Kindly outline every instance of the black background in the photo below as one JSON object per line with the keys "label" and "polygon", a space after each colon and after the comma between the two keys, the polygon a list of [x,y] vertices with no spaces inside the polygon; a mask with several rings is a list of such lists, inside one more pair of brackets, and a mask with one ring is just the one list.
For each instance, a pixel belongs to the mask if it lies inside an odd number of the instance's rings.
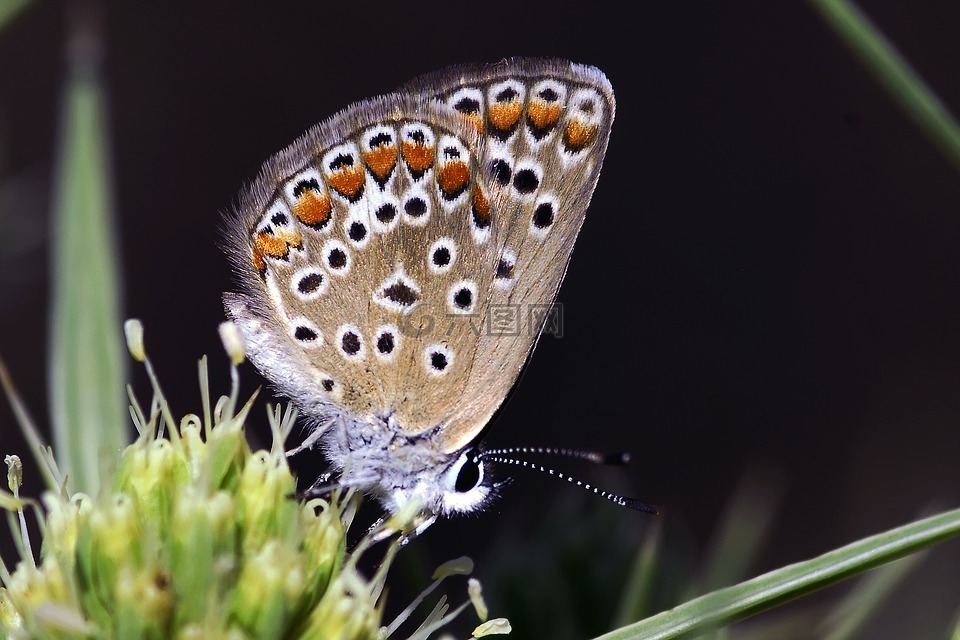
{"label": "black background", "polygon": [[[149,350],[176,413],[199,410],[194,360],[209,353],[216,391],[226,390],[226,363],[215,330],[223,315],[219,293],[233,287],[226,260],[217,248],[219,215],[265,159],[313,124],[353,101],[392,89],[415,75],[454,63],[526,55],[559,56],[601,67],[615,87],[618,109],[606,162],[563,288],[565,336],[542,341],[520,386],[489,435],[491,445],[541,444],[634,452],[639,463],[628,469],[599,470],[561,461],[564,469],[663,506],[664,544],[682,572],[696,570],[724,507],[747,475],[780,496],[773,529],[750,574],[809,557],[916,517],[926,508],[955,506],[960,493],[960,260],[960,188],[956,169],[902,112],[807,4],[798,3],[638,3],[630,10],[589,3],[462,4],[113,2],[101,5],[126,314],[144,320]],[[68,30],[63,4],[45,1],[32,7],[0,35],[0,172],[10,205],[0,213],[0,350],[34,414],[46,425],[47,216]],[[590,500],[551,479],[518,472],[502,500],[481,516],[436,524],[400,563],[414,589],[424,586],[415,570],[463,553],[473,556],[490,593],[500,582],[492,567],[550,566],[552,558],[542,536],[601,529],[601,553],[624,552],[614,564],[623,568],[651,523],[649,517]],[[958,3],[875,0],[860,4],[948,106],[958,106]],[[909,580],[865,637],[943,637],[960,596],[960,549],[951,542]],[[1,404],[2,451],[27,457],[5,402]],[[256,410],[252,437],[268,437],[264,411]],[[544,578],[528,570],[517,588],[536,588]],[[146,376],[131,367],[135,388],[146,398]],[[245,364],[245,394],[262,382]],[[602,620],[569,633],[597,633],[605,628]]]}

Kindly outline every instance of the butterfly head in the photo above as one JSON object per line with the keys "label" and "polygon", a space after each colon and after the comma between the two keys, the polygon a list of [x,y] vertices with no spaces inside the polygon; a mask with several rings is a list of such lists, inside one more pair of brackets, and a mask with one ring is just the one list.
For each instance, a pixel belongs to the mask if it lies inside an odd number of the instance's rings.
{"label": "butterfly head", "polygon": [[[389,512],[398,512],[413,499],[430,517],[461,515],[481,510],[492,500],[506,481],[495,482],[491,480],[490,467],[492,463],[521,467],[553,476],[626,508],[652,514],[659,513],[656,506],[644,501],[612,493],[536,461],[538,457],[548,456],[571,458],[600,465],[625,465],[630,463],[632,457],[626,453],[605,454],[583,450],[549,447],[520,447],[481,450],[474,446],[470,446],[445,461],[423,468],[419,472],[403,474],[391,464],[378,479],[382,503]],[[408,454],[416,448],[407,448]]]}
{"label": "butterfly head", "polygon": [[454,456],[451,461],[438,465],[431,465],[417,472],[405,474],[390,470],[384,471],[379,481],[382,502],[388,511],[397,512],[410,500],[415,500],[423,510],[437,515],[450,516],[468,513],[483,509],[496,492],[497,485],[491,482],[479,450],[473,446]]}

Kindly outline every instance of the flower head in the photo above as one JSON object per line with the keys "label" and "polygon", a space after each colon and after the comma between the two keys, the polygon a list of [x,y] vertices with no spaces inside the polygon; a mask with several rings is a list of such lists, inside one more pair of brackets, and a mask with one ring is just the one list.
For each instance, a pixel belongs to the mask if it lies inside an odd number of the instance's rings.
{"label": "flower head", "polygon": [[[108,482],[105,478],[97,495],[71,494],[62,486],[49,488],[36,508],[44,535],[40,563],[35,565],[23,512],[30,502],[19,497],[23,471],[16,456],[7,456],[10,493],[0,491],[0,507],[18,513],[20,529],[14,531],[23,555],[13,574],[0,561],[0,632],[11,638],[180,638],[184,639],[303,638],[373,639],[396,630],[381,627],[383,580],[399,545],[394,536],[410,523],[394,517],[360,540],[353,554],[346,553],[344,508],[359,496],[336,493],[328,500],[315,499],[304,503],[291,499],[297,487],[283,451],[283,441],[293,428],[296,411],[270,413],[275,441],[270,451],[251,451],[242,428],[252,402],[237,408],[236,365],[240,360],[234,331],[220,329],[234,366],[232,391],[210,410],[205,359],[200,362],[204,416],[190,414],[177,421],[171,415],[143,347],[143,333],[139,323],[130,320],[125,327],[134,358],[144,362],[155,390],[148,414],[132,399],[131,413],[140,436],[120,453]],[[356,569],[356,556],[377,542],[395,538],[377,575],[367,579]],[[444,570],[445,574],[469,572],[469,563],[461,561]]]}

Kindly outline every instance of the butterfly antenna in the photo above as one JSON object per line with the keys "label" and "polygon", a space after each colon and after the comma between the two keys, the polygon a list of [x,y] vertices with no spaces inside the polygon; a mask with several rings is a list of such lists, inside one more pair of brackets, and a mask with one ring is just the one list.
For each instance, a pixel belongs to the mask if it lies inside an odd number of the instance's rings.
{"label": "butterfly antenna", "polygon": [[529,455],[546,455],[559,456],[578,459],[601,465],[615,465],[620,466],[629,464],[632,460],[631,453],[623,452],[607,454],[597,452],[563,448],[545,447],[512,447],[510,448],[492,449],[484,450],[482,455],[511,456],[520,454]]}
{"label": "butterfly antenna", "polygon": [[[481,458],[495,463],[511,465],[534,469],[574,484],[616,504],[627,508],[652,514],[658,514],[659,510],[655,505],[636,499],[622,496],[605,491],[554,469],[540,465],[531,461],[508,457],[503,457],[500,452],[512,451],[507,449],[505,450],[490,450],[480,453]],[[552,451],[567,451],[561,450],[542,449],[544,453]],[[523,448],[517,448],[513,450],[522,452]]]}

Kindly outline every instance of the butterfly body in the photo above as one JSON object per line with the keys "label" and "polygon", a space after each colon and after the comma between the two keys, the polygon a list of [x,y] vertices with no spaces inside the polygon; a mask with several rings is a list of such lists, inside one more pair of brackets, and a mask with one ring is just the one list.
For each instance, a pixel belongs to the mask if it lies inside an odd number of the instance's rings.
{"label": "butterfly body", "polygon": [[[239,277],[242,292],[225,296],[226,309],[243,334],[249,358],[308,418],[312,436],[340,475],[339,484],[369,490],[392,512],[415,499],[428,514],[447,514],[474,510],[493,493],[475,449],[470,448],[507,396],[536,343],[544,318],[532,313],[553,303],[600,170],[614,113],[613,93],[600,71],[563,61],[514,60],[494,65],[454,68],[415,80],[399,92],[355,104],[312,130],[265,165],[260,176],[242,196],[227,224],[228,251]],[[492,331],[494,318],[506,311],[520,314],[517,331]]]}

